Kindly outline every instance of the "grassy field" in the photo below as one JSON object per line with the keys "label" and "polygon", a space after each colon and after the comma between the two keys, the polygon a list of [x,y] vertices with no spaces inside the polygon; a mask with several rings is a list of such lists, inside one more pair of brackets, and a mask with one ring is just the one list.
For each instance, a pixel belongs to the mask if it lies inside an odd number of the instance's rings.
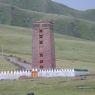
{"label": "grassy field", "polygon": [[90,76],[92,77],[87,76],[85,80],[81,80],[80,78],[46,78],[48,79],[43,78],[35,79],[27,80],[7,81],[0,81],[0,95],[27,95],[25,94],[31,91],[35,92],[35,95],[95,95],[95,76]]}
{"label": "grassy field", "polygon": [[19,68],[15,66],[2,58],[0,58],[0,71],[7,70],[14,70]]}
{"label": "grassy field", "polygon": [[[57,33],[55,33],[55,41],[56,55],[56,59],[57,67],[59,68],[63,67],[61,68],[85,68],[90,70],[94,70],[95,68],[95,43],[94,41],[84,40],[78,38],[70,37],[72,36],[61,35]],[[31,50],[32,46],[31,39],[32,41],[32,29],[17,27],[12,27],[5,25],[7,26],[1,25],[0,26],[0,52],[2,52],[2,47],[3,49],[4,54],[9,54],[10,56],[10,54],[18,56],[23,58],[30,62],[31,62],[31,58],[32,58],[31,54],[32,54]]]}
{"label": "grassy field", "polygon": [[[8,81],[10,80],[4,81],[5,80],[0,81],[0,95],[27,95],[25,94],[31,91],[35,92],[36,95],[95,95],[95,76],[87,76],[85,80],[81,80],[80,78],[51,78],[43,79],[43,78],[27,80],[20,80]],[[77,38],[72,37],[64,35],[61,35],[57,33],[55,33],[55,39],[56,57],[56,63],[58,68],[83,68],[91,70],[89,71],[94,71],[95,69],[95,42],[93,41],[84,40]],[[32,54],[31,50],[32,44],[31,42],[32,38],[32,30],[27,28],[15,27],[0,25],[0,53],[2,53],[2,47],[3,49],[3,53],[6,54],[10,55],[10,54],[18,56],[23,58],[30,62],[32,57],[31,54]],[[0,70],[13,70],[18,68],[14,66],[6,61],[2,59],[0,59]]]}
{"label": "grassy field", "polygon": [[[55,23],[54,28],[56,32],[55,35],[55,42],[56,58],[56,62],[57,68],[74,68],[87,69],[93,73],[95,73],[95,21],[94,23],[95,17],[95,10],[90,10],[82,12],[71,9],[66,6],[62,5],[52,2],[49,0],[0,0],[0,23],[4,24],[8,24],[8,25],[2,25],[0,24],[0,55],[2,54],[2,50],[3,48],[3,53],[9,55],[15,55],[25,59],[30,62],[32,62],[32,54],[31,50],[32,46],[32,29],[19,27],[15,27],[16,24],[16,26],[31,27],[32,21],[33,20],[42,19],[53,20]],[[6,80],[1,80],[0,83],[0,95],[27,95],[25,94],[31,91],[35,92],[35,95],[95,95],[95,75],[92,76],[87,76],[83,81],[80,77],[72,78],[42,78],[26,80],[12,80],[14,81]],[[17,67],[10,63],[5,60],[0,56],[0,71],[3,70],[14,70],[18,69]],[[74,36],[76,36],[74,37],[68,36],[62,34],[66,34]],[[84,38],[82,39],[76,38],[74,38],[77,37]],[[10,26],[7,26],[10,25],[14,25],[14,27]],[[47,14],[49,13],[55,13],[53,14]],[[83,39],[89,39],[87,40],[83,40]],[[59,15],[59,14],[63,14],[64,15]],[[92,40],[94,41],[89,41]]]}

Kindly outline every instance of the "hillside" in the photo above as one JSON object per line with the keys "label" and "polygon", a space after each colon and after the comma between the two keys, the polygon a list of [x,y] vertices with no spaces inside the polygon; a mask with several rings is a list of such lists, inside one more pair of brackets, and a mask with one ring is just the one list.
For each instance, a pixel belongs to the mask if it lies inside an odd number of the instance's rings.
{"label": "hillside", "polygon": [[57,14],[61,14],[71,16],[75,16],[79,13],[81,12],[76,10],[75,10],[68,7],[64,5],[60,4],[57,3],[50,0],[0,0],[0,3],[8,4],[14,6],[24,9],[35,11],[39,12],[52,13]]}
{"label": "hillside", "polygon": [[90,20],[95,21],[95,9],[90,9],[88,10],[83,12],[83,14],[81,14],[81,16],[82,18]]}
{"label": "hillside", "polygon": [[[85,68],[91,70],[95,70],[95,52],[92,51],[95,51],[95,42],[93,41],[84,40],[77,38],[69,36],[58,34],[60,33],[55,33],[55,39],[56,55],[56,59],[57,67],[62,68],[62,67],[65,68]],[[10,55],[10,54],[18,56],[25,59],[30,62],[31,62],[31,53],[32,55],[31,51],[32,47],[31,48],[32,44],[31,42],[32,38],[32,30],[27,28],[18,27],[14,27],[10,26],[0,25],[0,47],[1,47],[3,47],[3,53],[6,54]],[[0,64],[3,64],[4,66],[4,61],[0,62]],[[2,51],[2,49],[0,48],[0,54]],[[9,68],[9,67],[10,66],[6,67]]]}
{"label": "hillside", "polygon": [[56,32],[63,34],[65,34],[81,38],[85,39],[94,40],[95,40],[95,22],[83,20],[84,19],[74,18],[70,16],[66,16],[53,14],[48,14],[40,12],[30,11],[23,9],[18,8],[16,7],[12,7],[8,5],[4,4],[5,5],[0,6],[0,11],[1,9],[0,13],[1,17],[0,15],[0,22],[3,24],[8,24],[16,26],[30,27],[32,26],[32,22],[33,20],[37,20],[41,19],[50,20],[54,21],[55,25],[54,23],[54,28]]}
{"label": "hillside", "polygon": [[69,16],[73,16],[78,18],[82,18],[86,19],[94,21],[93,20],[95,21],[95,9],[92,10],[82,11],[77,10],[70,8],[69,7],[62,4],[57,3],[51,0],[0,0],[0,3],[7,4],[9,4],[11,6],[15,6],[20,8],[34,11],[47,13],[58,14]]}
{"label": "hillside", "polygon": [[[75,10],[63,5],[53,2],[50,0],[27,0],[29,1],[23,0],[0,0],[0,22],[1,24],[5,24],[17,26],[27,27],[31,27],[32,25],[32,21],[35,20],[43,19],[46,20],[51,20],[55,23],[54,26],[55,31],[58,33],[64,34],[80,38],[91,40],[95,40],[95,24],[94,20],[95,18],[94,14],[94,10],[90,10],[82,12],[80,11]],[[63,13],[63,15],[59,15]]]}

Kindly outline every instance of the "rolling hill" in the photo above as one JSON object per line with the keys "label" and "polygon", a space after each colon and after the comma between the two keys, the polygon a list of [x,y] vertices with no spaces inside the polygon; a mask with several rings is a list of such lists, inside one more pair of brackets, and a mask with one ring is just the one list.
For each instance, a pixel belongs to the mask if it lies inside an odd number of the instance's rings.
{"label": "rolling hill", "polygon": [[[70,8],[69,7],[62,4],[57,3],[51,0],[0,0],[0,3],[3,4],[7,4],[11,6],[15,6],[21,8],[21,9],[25,9],[34,11],[47,13],[58,14],[69,16],[72,16],[86,19],[94,21],[93,20],[93,17],[95,21],[95,17],[93,15],[95,15],[95,9],[90,10],[92,9],[85,11],[81,11]],[[92,15],[92,18],[90,18],[91,16]]]}
{"label": "rolling hill", "polygon": [[[77,38],[69,36],[58,34],[60,33],[55,33],[55,39],[56,55],[56,63],[58,68],[62,67],[65,68],[85,68],[91,70],[95,70],[95,51],[94,53],[95,49],[95,43],[94,41],[90,41]],[[32,29],[30,28],[16,27],[16,26],[14,27],[6,25],[7,26],[3,25],[0,25],[0,54],[2,51],[1,47],[3,47],[3,53],[5,54],[12,55],[10,54],[18,56],[25,59],[30,62],[31,62],[31,57],[32,51],[31,53],[32,46],[31,48],[32,44],[31,42],[32,38]],[[4,62],[6,61],[0,61],[0,64],[3,64],[2,70],[3,69],[6,69],[6,68],[4,68]],[[8,70],[8,68],[13,70],[15,68],[12,66],[8,66],[7,68]],[[9,65],[7,63],[5,64]]]}
{"label": "rolling hill", "polygon": [[72,36],[84,39],[93,40],[95,40],[95,24],[94,19],[95,21],[95,10],[80,11],[72,9],[64,5],[56,3],[50,0],[0,0],[0,22],[1,24],[5,24],[17,26],[26,27],[32,27],[32,21],[35,20],[51,20],[55,23],[54,26],[55,32]]}
{"label": "rolling hill", "polygon": [[52,13],[57,14],[72,15],[74,16],[78,14],[79,13],[81,12],[76,10],[75,10],[68,7],[64,5],[60,4],[57,3],[50,0],[0,0],[0,3],[8,4],[14,6],[24,9],[35,11],[39,12]]}
{"label": "rolling hill", "polygon": [[94,40],[95,40],[95,36],[94,38],[95,32],[95,22],[82,19],[76,18],[69,16],[60,15],[54,14],[49,14],[41,12],[32,11],[23,9],[16,7],[11,6],[6,4],[2,5],[0,7],[1,12],[0,10],[0,20],[2,24],[7,24],[17,26],[27,27],[31,27],[32,25],[32,21],[35,20],[43,19],[46,20],[51,20],[55,22],[55,24],[54,28],[56,32],[63,34],[65,34],[81,38],[85,39]]}
{"label": "rolling hill", "polygon": [[[55,40],[56,60],[57,68],[70,68],[87,69],[92,72],[93,71],[95,71],[95,19],[95,10],[79,11],[75,10],[63,5],[53,2],[50,0],[0,0],[0,54],[2,54],[2,49],[3,47],[3,52],[4,54],[13,55],[23,58],[30,62],[31,62],[31,50],[32,42],[31,44],[32,36],[32,28],[31,30],[33,20],[40,20],[38,19],[46,20],[50,20],[54,21]],[[38,95],[63,95],[63,91],[66,95],[94,95],[95,93],[95,76],[86,76],[85,79],[80,78],[47,78],[49,79],[43,78],[27,80],[18,80],[8,81],[10,80],[4,81],[5,80],[0,81],[0,95],[26,95],[29,91],[33,91],[34,92]],[[14,70],[18,69],[13,64],[9,64],[8,62],[3,59],[0,59],[0,70]]]}
{"label": "rolling hill", "polygon": [[81,16],[82,18],[90,20],[95,21],[95,9],[90,9],[85,11],[84,11],[82,15],[81,13]]}

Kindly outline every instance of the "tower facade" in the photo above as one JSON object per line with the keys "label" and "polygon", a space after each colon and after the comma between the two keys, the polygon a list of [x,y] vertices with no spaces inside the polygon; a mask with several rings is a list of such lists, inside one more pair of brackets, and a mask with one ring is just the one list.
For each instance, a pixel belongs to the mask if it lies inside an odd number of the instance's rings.
{"label": "tower facade", "polygon": [[53,27],[53,23],[49,21],[35,21],[34,23],[33,21],[33,25],[32,29],[33,27],[32,36],[32,68],[45,69],[55,68],[56,67],[55,60],[55,51],[54,40]]}

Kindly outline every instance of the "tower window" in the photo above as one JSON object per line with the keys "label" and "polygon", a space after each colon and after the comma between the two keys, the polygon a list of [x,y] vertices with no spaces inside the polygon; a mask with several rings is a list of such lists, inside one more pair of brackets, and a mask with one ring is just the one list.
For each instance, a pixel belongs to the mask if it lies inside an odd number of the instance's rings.
{"label": "tower window", "polygon": [[42,33],[42,29],[40,29],[39,32]]}
{"label": "tower window", "polygon": [[43,35],[39,35],[40,38],[43,38]]}
{"label": "tower window", "polygon": [[43,41],[40,41],[40,44],[43,44]]}
{"label": "tower window", "polygon": [[43,63],[43,60],[40,60],[40,63]]}
{"label": "tower window", "polygon": [[42,27],[48,27],[50,25],[46,24],[42,24]]}
{"label": "tower window", "polygon": [[43,65],[40,65],[40,69],[43,69]]}
{"label": "tower window", "polygon": [[39,26],[39,24],[33,24],[33,26],[34,28],[38,28]]}
{"label": "tower window", "polygon": [[40,57],[43,57],[43,54],[40,54]]}

